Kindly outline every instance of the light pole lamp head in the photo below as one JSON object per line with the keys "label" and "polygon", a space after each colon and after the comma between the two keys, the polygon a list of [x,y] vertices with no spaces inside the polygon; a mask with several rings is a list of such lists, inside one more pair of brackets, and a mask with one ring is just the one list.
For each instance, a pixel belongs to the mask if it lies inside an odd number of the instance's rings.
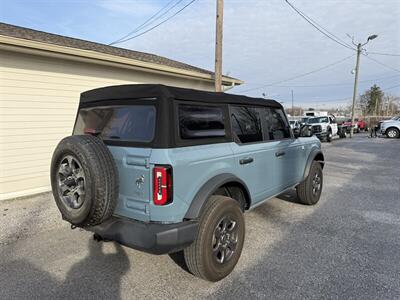
{"label": "light pole lamp head", "polygon": [[375,35],[370,35],[367,40],[368,41],[372,40],[378,37],[378,35],[374,34]]}

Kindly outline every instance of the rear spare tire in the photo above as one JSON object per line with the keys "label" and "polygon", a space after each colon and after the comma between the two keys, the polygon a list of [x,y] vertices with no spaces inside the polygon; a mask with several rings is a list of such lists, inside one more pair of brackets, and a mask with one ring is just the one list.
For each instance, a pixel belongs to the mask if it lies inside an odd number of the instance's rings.
{"label": "rear spare tire", "polygon": [[118,171],[111,153],[101,139],[90,135],[75,135],[64,138],[57,146],[53,154],[51,166],[51,183],[54,198],[63,218],[67,221],[76,226],[85,227],[97,225],[103,222],[111,216],[117,203],[119,190]]}

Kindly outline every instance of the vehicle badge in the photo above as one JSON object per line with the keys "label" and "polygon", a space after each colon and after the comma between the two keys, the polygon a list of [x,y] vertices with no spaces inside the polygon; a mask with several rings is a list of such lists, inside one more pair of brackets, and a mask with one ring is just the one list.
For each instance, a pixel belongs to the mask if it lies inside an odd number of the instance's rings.
{"label": "vehicle badge", "polygon": [[145,179],[144,175],[142,175],[136,179],[136,184],[138,189],[142,189],[141,188],[144,183],[144,179]]}

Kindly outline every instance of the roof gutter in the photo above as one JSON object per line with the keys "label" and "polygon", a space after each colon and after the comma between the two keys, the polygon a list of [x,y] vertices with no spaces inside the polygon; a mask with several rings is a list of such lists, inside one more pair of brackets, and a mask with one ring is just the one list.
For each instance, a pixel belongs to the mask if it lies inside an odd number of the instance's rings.
{"label": "roof gutter", "polygon": [[[30,52],[29,50],[35,51],[38,54],[52,56],[66,55],[72,57],[93,60],[107,64],[118,64],[119,66],[134,67],[132,68],[172,75],[188,78],[193,78],[210,82],[214,82],[214,76],[210,74],[206,74],[198,72],[186,70],[158,64],[140,61],[135,59],[106,54],[94,51],[75,48],[46,43],[24,39],[0,35],[0,48],[11,50],[16,50],[22,52]],[[240,80],[224,76],[222,82],[224,86],[233,86],[243,84],[244,82]]]}

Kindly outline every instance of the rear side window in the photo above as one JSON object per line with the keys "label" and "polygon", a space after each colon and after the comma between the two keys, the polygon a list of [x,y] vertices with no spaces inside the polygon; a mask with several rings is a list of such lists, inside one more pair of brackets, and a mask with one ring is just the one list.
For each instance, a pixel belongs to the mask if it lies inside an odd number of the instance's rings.
{"label": "rear side window", "polygon": [[125,106],[103,106],[87,108],[81,108],[79,111],[77,120],[74,131],[74,134],[93,134],[98,136],[104,140],[116,140],[138,142],[148,142],[152,141],[154,137],[155,125],[156,109],[154,105],[127,105]]}
{"label": "rear side window", "polygon": [[290,127],[288,123],[284,113],[282,109],[270,108],[266,108],[265,118],[268,138],[266,139],[273,140],[278,140],[292,137],[291,136],[290,131]]}
{"label": "rear side window", "polygon": [[225,126],[224,115],[222,107],[214,106],[192,105],[186,105],[180,104],[178,107],[179,123],[180,137],[183,139],[197,139],[202,138],[225,137]]}
{"label": "rear side window", "polygon": [[231,106],[231,116],[232,128],[234,139],[239,141],[242,143],[249,143],[261,141],[263,140],[261,120],[261,114],[262,108],[243,106]]}

